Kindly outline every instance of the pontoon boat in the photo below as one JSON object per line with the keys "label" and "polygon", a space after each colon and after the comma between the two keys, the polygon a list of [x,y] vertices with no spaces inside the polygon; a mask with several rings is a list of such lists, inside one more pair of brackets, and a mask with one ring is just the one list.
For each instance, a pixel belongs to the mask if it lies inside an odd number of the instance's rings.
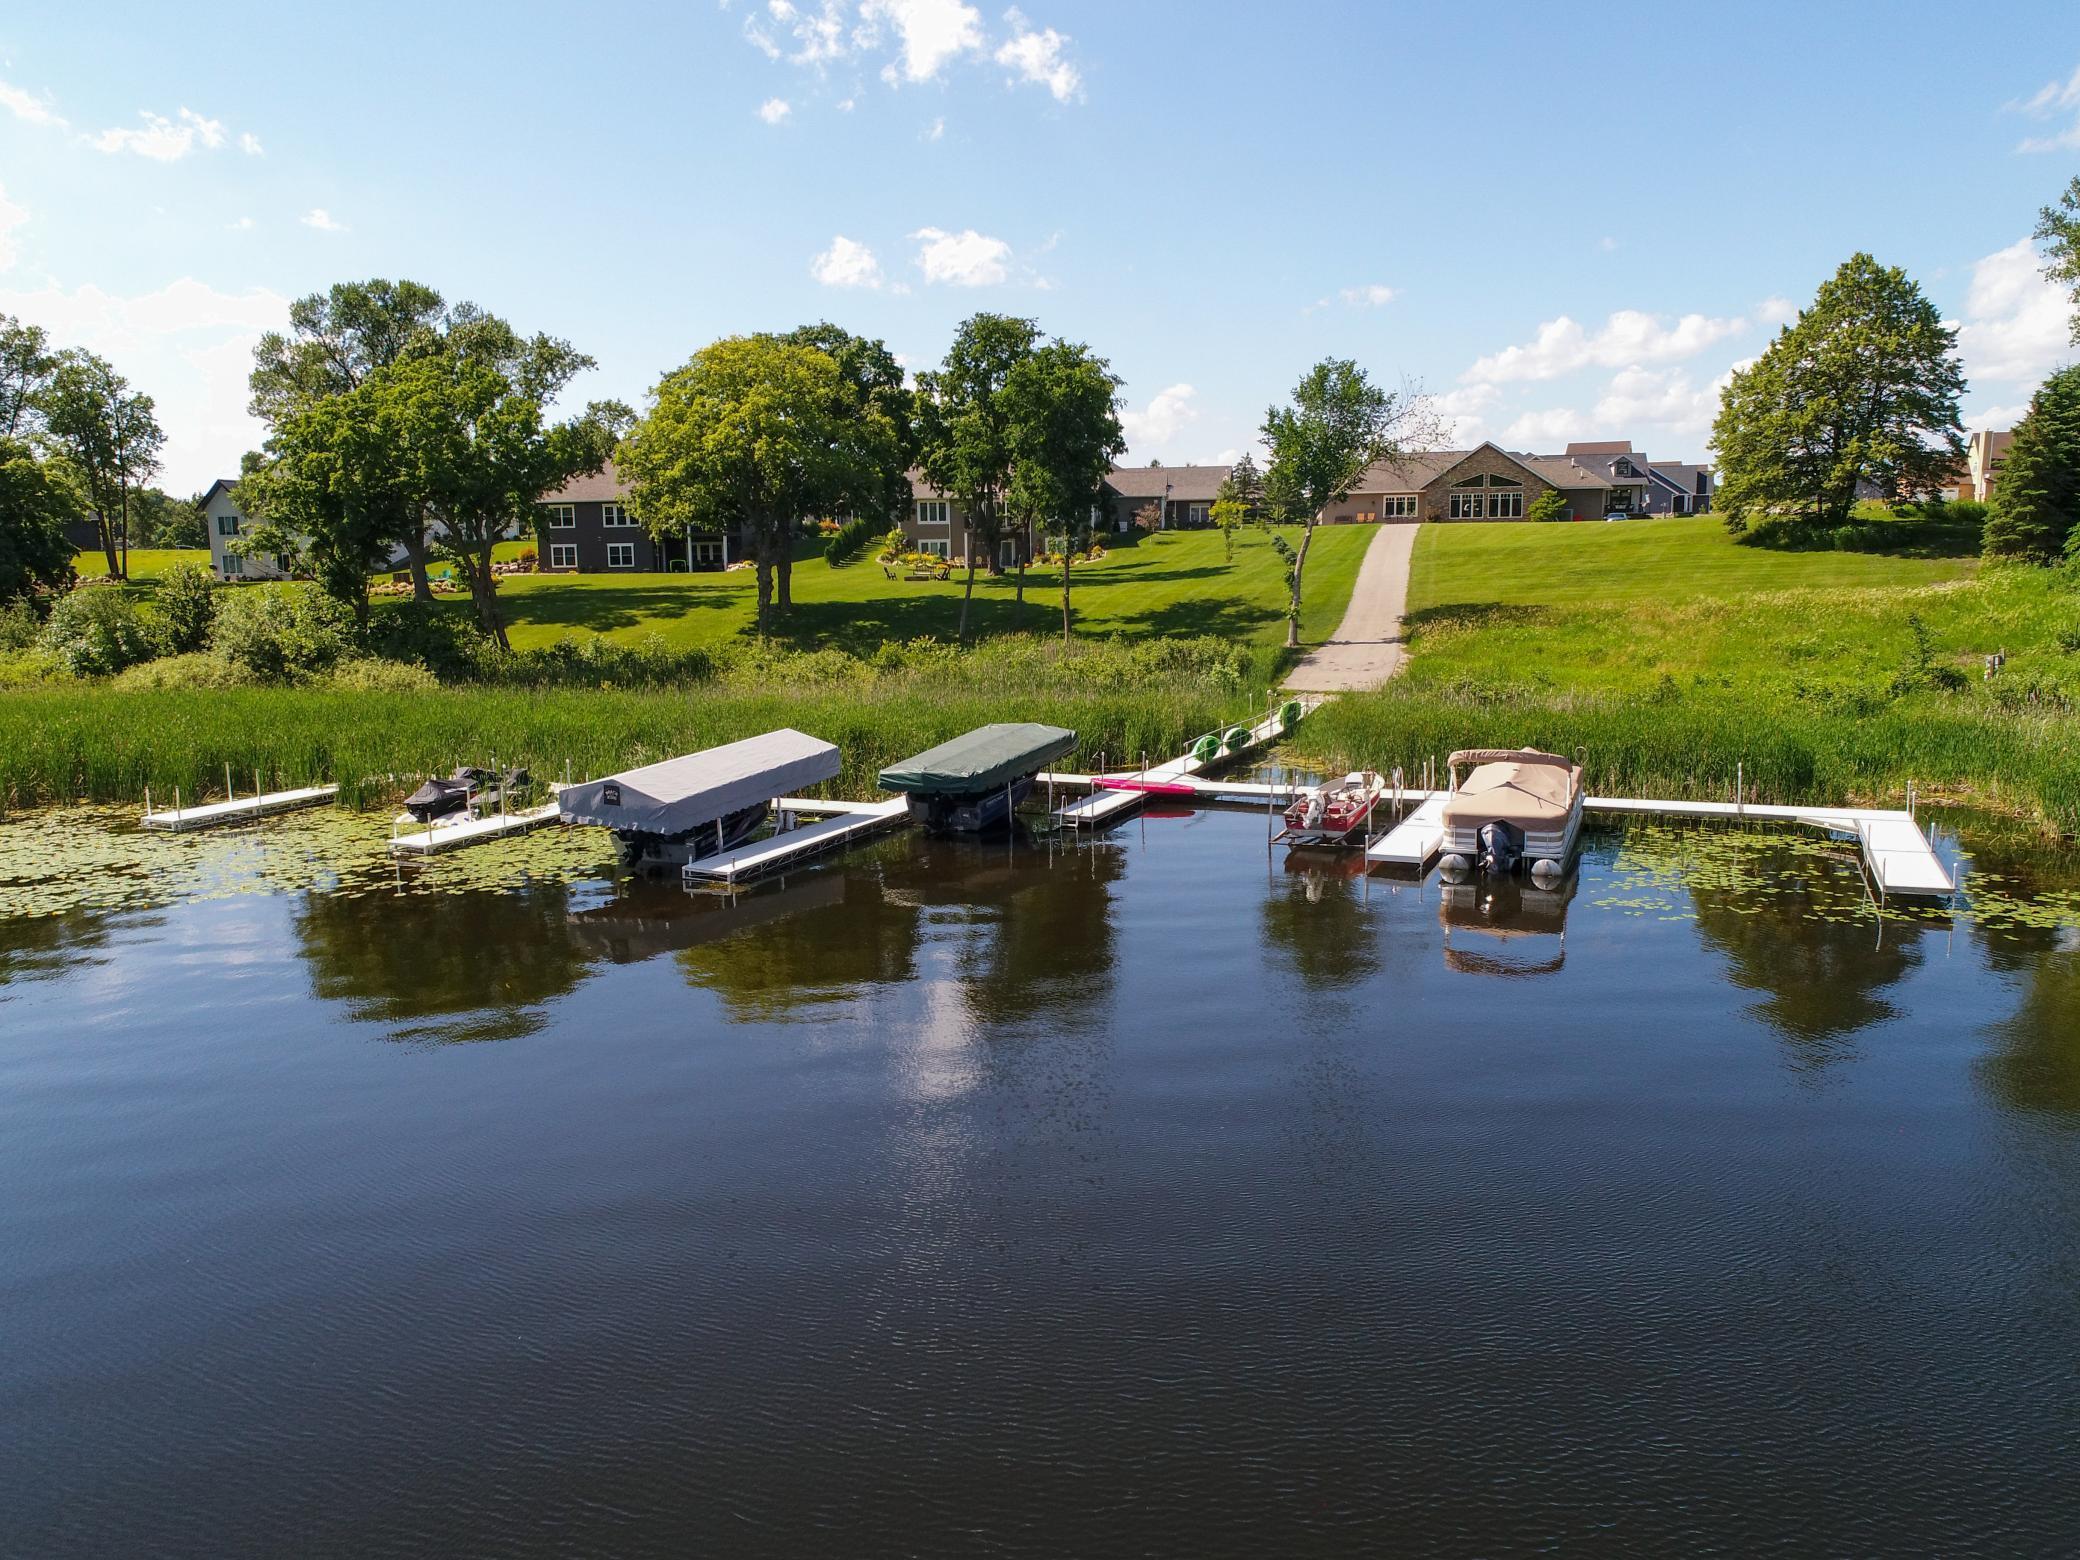
{"label": "pontoon boat", "polygon": [[1048,762],[1069,752],[1077,745],[1075,732],[1042,724],[1018,723],[982,726],[883,770],[878,779],[882,789],[906,795],[910,815],[930,833],[983,833],[1005,828],[1033,786],[1034,777]]}
{"label": "pontoon boat", "polygon": [[1453,785],[1443,809],[1442,872],[1447,879],[1463,878],[1475,871],[1504,875],[1529,862],[1534,882],[1555,882],[1571,865],[1583,818],[1582,769],[1567,758],[1534,750],[1465,750],[1452,753],[1449,762]]}
{"label": "pontoon boat", "polygon": [[842,768],[839,751],[833,744],[787,728],[562,789],[557,799],[563,822],[607,827],[614,834],[618,859],[630,870],[648,873],[676,873],[688,862],[744,844],[769,814],[771,801],[835,778]]}
{"label": "pontoon boat", "polygon": [[1374,771],[1360,771],[1307,790],[1291,803],[1284,814],[1285,830],[1280,838],[1294,845],[1343,845],[1368,822],[1386,788],[1386,780]]}

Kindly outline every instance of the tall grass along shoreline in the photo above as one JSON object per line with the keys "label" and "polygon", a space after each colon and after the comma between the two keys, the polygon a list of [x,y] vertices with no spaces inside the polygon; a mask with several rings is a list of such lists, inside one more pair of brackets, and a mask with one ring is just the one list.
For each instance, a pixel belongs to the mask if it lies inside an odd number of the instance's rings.
{"label": "tall grass along shoreline", "polygon": [[468,686],[412,691],[327,686],[137,689],[89,683],[35,686],[0,694],[0,794],[10,808],[165,797],[222,794],[226,765],[237,788],[338,781],[347,806],[377,805],[427,775],[464,763],[527,765],[541,779],[601,774],[789,725],[837,743],[845,758],[839,785],[851,795],[871,794],[880,767],[977,725],[1014,718],[1044,721],[1077,730],[1084,761],[1128,762],[1173,752],[1204,731],[1261,710],[1268,699],[1272,657],[1211,640],[1059,648],[1040,641],[1005,640],[961,656],[916,649],[875,662],[825,652],[749,662],[711,680],[672,685],[519,688]]}

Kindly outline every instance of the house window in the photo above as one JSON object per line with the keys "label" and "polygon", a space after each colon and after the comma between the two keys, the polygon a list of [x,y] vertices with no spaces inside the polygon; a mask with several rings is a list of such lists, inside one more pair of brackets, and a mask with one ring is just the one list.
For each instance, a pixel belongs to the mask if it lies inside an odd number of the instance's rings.
{"label": "house window", "polygon": [[1618,458],[1613,464],[1612,470],[1614,475],[1621,477],[1632,478],[1637,477],[1640,473],[1630,460],[1623,458]]}
{"label": "house window", "polygon": [[1401,519],[1414,518],[1417,513],[1417,495],[1391,495],[1381,499],[1380,515],[1382,519]]}
{"label": "house window", "polygon": [[1010,569],[1017,567],[1018,543],[1014,540],[1006,539],[999,543],[999,562],[1001,568]]}
{"label": "house window", "polygon": [[239,529],[239,517],[235,514],[221,514],[216,517],[216,532],[221,537],[237,536]]}
{"label": "house window", "polygon": [[1187,513],[1188,524],[1195,527],[1203,527],[1209,524],[1210,505],[1205,503],[1193,503],[1188,506]]}
{"label": "house window", "polygon": [[1673,496],[1671,503],[1672,512],[1676,514],[1684,514],[1689,512],[1689,499],[1687,495],[1679,494]]}
{"label": "house window", "polygon": [[602,505],[602,526],[607,527],[633,527],[637,522],[627,512],[623,504],[610,502]]}
{"label": "house window", "polygon": [[228,577],[242,574],[242,559],[236,554],[226,552],[223,557],[221,567],[221,572]]}
{"label": "house window", "polygon": [[606,552],[607,568],[633,569],[635,565],[635,548],[633,542],[607,543]]}
{"label": "house window", "polygon": [[949,557],[949,542],[944,539],[920,540],[917,545],[920,553],[944,560]]}
{"label": "house window", "polygon": [[1488,495],[1488,519],[1522,519],[1524,511],[1524,493],[1520,490],[1493,492]]}
{"label": "house window", "polygon": [[695,564],[720,566],[723,562],[723,543],[719,540],[695,540],[690,543],[690,557]]}
{"label": "house window", "polygon": [[549,528],[566,529],[576,527],[575,506],[567,504],[553,504],[547,506]]}
{"label": "house window", "polygon": [[549,548],[549,560],[551,569],[562,569],[575,570],[577,566],[577,549],[574,543],[552,543]]}
{"label": "house window", "polygon": [[[931,500],[919,500],[916,504],[916,523],[920,526],[931,526],[944,527],[950,524],[950,502],[943,499]],[[943,549],[940,556],[944,556]]]}

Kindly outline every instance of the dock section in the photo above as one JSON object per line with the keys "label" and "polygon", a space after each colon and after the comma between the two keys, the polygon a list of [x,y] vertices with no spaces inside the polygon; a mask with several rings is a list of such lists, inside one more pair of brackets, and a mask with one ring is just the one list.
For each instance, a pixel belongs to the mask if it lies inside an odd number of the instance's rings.
{"label": "dock section", "polygon": [[[1207,801],[1223,796],[1269,800],[1271,791],[1281,789],[1256,783],[1235,783],[1225,786],[1211,782],[1210,771],[1258,751],[1276,741],[1285,730],[1275,710],[1251,726],[1242,744],[1202,762],[1188,753],[1141,771],[1097,776],[1054,773],[1035,777],[1042,784],[1094,787],[1091,795],[1056,809],[1052,818],[1062,827],[1079,830],[1101,829],[1122,820],[1145,805],[1151,797]],[[1096,788],[1106,779],[1129,785],[1163,788],[1155,791]],[[1318,697],[1300,699],[1302,718],[1320,704]],[[1291,788],[1283,788],[1288,800]]]}
{"label": "dock section", "polygon": [[824,813],[819,821],[779,832],[736,848],[686,863],[682,878],[688,886],[703,883],[731,886],[751,881],[908,822],[908,800],[900,795],[888,801],[875,803],[829,802],[795,798],[784,799],[778,804],[782,813]]}
{"label": "dock section", "polygon": [[559,822],[558,804],[553,800],[535,808],[476,817],[465,816],[452,821],[438,821],[428,826],[397,833],[390,841],[390,852],[396,856],[428,856],[529,832]]}
{"label": "dock section", "polygon": [[146,810],[140,825],[147,830],[181,833],[240,823],[327,803],[336,798],[338,790],[336,783],[231,798],[223,801],[156,811]]}
{"label": "dock section", "polygon": [[1367,866],[1392,866],[1422,872],[1438,854],[1444,837],[1443,810],[1448,793],[1435,791],[1402,792],[1402,800],[1415,802],[1413,809],[1392,828],[1369,846],[1366,852]]}

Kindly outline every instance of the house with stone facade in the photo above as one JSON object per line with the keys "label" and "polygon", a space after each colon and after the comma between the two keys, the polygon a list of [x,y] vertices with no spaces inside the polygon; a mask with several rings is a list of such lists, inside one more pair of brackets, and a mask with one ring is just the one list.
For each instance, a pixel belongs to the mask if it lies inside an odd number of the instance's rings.
{"label": "house with stone facade", "polygon": [[629,487],[610,460],[600,471],[575,478],[542,497],[537,510],[536,534],[539,568],[546,572],[604,573],[623,572],[694,572],[720,570],[748,555],[742,539],[723,532],[693,530],[656,539],[635,519],[628,505]]}
{"label": "house with stone facade", "polygon": [[1369,467],[1348,499],[1323,511],[1322,520],[1329,523],[1417,523],[1431,521],[1522,520],[1541,493],[1556,489],[1562,494],[1570,519],[1600,519],[1608,509],[1610,484],[1606,478],[1566,458],[1516,454],[1487,441],[1474,449],[1413,452]]}

